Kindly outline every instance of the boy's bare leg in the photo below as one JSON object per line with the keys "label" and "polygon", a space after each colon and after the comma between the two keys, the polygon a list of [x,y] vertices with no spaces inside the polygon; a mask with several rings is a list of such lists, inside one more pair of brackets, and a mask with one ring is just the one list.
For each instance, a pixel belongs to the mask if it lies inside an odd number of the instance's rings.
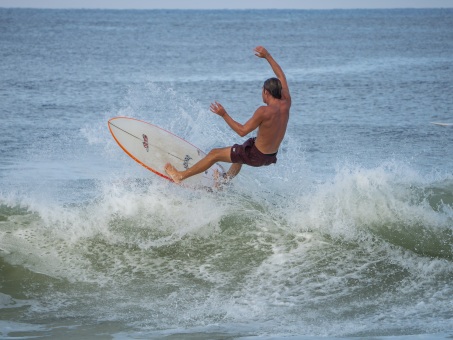
{"label": "boy's bare leg", "polygon": [[242,165],[242,164],[241,164],[236,163],[232,164],[228,171],[226,173],[220,174],[218,170],[216,168],[214,171],[214,179],[215,183],[214,187],[216,188],[220,188],[220,186],[229,182],[240,172]]}
{"label": "boy's bare leg", "polygon": [[195,164],[190,168],[184,171],[178,171],[174,166],[169,163],[165,164],[165,171],[175,183],[180,183],[185,179],[203,172],[210,168],[214,164],[217,162],[227,162],[231,163],[230,153],[231,147],[225,147],[227,148],[214,149],[209,152],[205,157]]}
{"label": "boy's bare leg", "polygon": [[233,163],[229,169],[226,174],[226,177],[228,181],[232,180],[240,171],[242,167],[242,164],[237,163]]}

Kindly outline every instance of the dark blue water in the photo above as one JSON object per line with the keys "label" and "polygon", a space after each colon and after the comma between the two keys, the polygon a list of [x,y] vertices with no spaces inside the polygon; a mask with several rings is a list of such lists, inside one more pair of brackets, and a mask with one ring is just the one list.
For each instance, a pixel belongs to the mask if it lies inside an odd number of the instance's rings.
{"label": "dark blue water", "polygon": [[[453,125],[453,31],[453,10],[219,11],[137,11],[0,9],[0,337],[148,338],[171,337],[220,338],[235,337],[396,337],[447,338],[453,331]],[[261,83],[273,74],[266,62],[253,56],[254,46],[266,46],[286,73],[293,99],[290,123],[276,166],[244,169],[229,189],[214,194],[177,187],[137,165],[118,147],[108,132],[107,119],[120,115],[138,118],[165,128],[205,150],[243,141],[209,110],[209,103],[218,100],[238,122],[245,122],[261,103]]]}

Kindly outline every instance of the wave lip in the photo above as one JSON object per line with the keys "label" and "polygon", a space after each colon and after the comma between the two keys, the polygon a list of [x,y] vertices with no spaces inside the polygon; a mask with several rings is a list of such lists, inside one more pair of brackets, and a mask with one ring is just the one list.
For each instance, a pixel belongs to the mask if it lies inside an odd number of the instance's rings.
{"label": "wave lip", "polygon": [[[314,231],[318,231],[331,238],[349,241],[356,241],[377,239],[423,256],[446,259],[450,261],[453,259],[453,180],[449,177],[433,180],[425,179],[412,170],[392,162],[373,169],[367,169],[360,167],[346,167],[339,169],[332,180],[316,186],[309,195],[300,197],[297,201],[299,213],[294,214],[294,225],[303,220],[304,227]],[[292,211],[297,209],[292,205]]]}

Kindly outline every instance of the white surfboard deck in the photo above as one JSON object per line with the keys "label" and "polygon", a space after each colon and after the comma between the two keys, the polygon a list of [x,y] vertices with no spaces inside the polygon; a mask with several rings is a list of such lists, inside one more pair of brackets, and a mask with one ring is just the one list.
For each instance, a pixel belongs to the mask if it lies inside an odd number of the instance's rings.
{"label": "white surfboard deck", "polygon": [[[181,138],[157,126],[137,119],[126,117],[113,117],[108,122],[108,127],[113,137],[118,144],[130,157],[149,170],[158,175],[168,180],[173,181],[166,173],[164,167],[169,162],[178,170],[183,170],[192,166],[206,155],[203,151]],[[195,188],[202,187],[215,187],[215,171],[217,170],[219,175],[223,175],[225,171],[222,166],[216,163],[209,169],[202,173],[186,179],[181,184],[184,186]]]}
{"label": "white surfboard deck", "polygon": [[431,122],[432,124],[440,126],[446,126],[444,127],[449,126],[453,126],[453,123],[449,123],[437,122]]}

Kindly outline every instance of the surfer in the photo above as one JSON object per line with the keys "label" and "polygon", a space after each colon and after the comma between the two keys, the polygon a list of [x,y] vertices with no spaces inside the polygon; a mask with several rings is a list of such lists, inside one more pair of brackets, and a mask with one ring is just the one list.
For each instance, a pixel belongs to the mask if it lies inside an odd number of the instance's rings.
{"label": "surfer", "polygon": [[264,83],[262,90],[262,100],[267,105],[259,107],[245,124],[241,124],[232,119],[223,106],[218,101],[211,104],[210,111],[222,117],[232,130],[242,137],[257,129],[257,136],[250,138],[243,144],[235,144],[230,147],[212,149],[203,159],[184,171],[179,171],[168,162],[164,169],[174,182],[179,183],[185,179],[205,171],[217,162],[233,163],[225,175],[226,180],[230,180],[238,174],[243,164],[256,167],[265,166],[276,163],[278,150],[286,132],[291,104],[291,98],[285,74],[279,65],[264,47],[259,46],[254,49],[256,56],[267,60],[277,78],[268,78]]}

